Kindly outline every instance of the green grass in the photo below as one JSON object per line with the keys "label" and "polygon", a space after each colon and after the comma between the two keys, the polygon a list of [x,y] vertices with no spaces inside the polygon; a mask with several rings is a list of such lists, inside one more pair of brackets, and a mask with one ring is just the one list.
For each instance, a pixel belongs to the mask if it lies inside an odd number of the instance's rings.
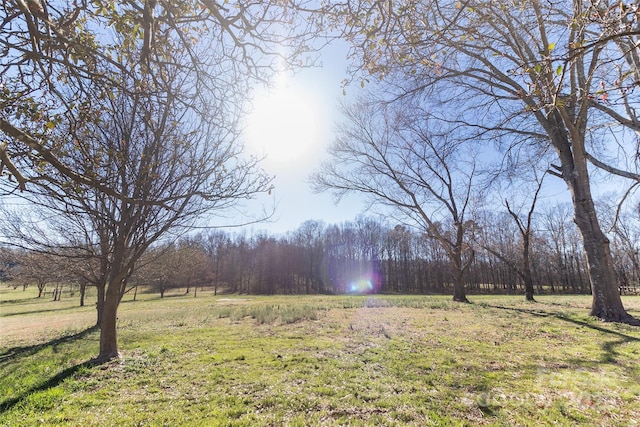
{"label": "green grass", "polygon": [[[97,367],[84,363],[97,354],[98,331],[91,328],[96,318],[92,299],[85,308],[77,307],[77,298],[56,302],[34,298],[33,290],[0,288],[0,426],[46,425],[256,426],[361,425],[469,426],[556,425],[628,426],[640,419],[640,328],[603,323],[588,317],[589,296],[543,296],[538,303],[526,303],[521,296],[472,296],[473,304],[458,304],[443,296],[247,296],[179,295],[161,299],[151,294],[138,294],[139,301],[124,300],[119,311],[119,342],[123,358]],[[640,297],[624,297],[625,307],[640,317]]]}

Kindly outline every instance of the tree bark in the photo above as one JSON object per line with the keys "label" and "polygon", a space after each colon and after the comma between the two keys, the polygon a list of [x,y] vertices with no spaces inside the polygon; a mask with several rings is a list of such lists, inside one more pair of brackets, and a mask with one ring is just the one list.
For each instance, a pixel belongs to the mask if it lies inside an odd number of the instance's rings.
{"label": "tree bark", "polygon": [[469,301],[466,296],[466,292],[464,282],[460,281],[456,279],[455,281],[454,279],[453,301],[457,302],[461,302],[468,303]]}
{"label": "tree bark", "polygon": [[640,321],[627,313],[623,306],[617,284],[616,276],[608,238],[602,231],[595,215],[595,210],[591,199],[576,200],[575,207],[575,222],[582,235],[587,259],[587,263],[592,291],[592,302],[591,315],[607,321],[627,323],[640,326]]}
{"label": "tree bark", "polygon": [[525,282],[525,297],[526,301],[533,302],[535,302],[534,294],[534,290],[533,283],[529,282]]}
{"label": "tree bark", "polygon": [[117,341],[117,311],[120,300],[120,283],[110,283],[106,291],[106,297],[104,301],[104,308],[100,325],[100,351],[95,361],[104,362],[119,357]]}
{"label": "tree bark", "polygon": [[97,317],[96,326],[100,328],[102,327],[102,322],[104,310],[105,298],[105,284],[101,283],[96,285],[97,291],[97,303],[96,301]]}
{"label": "tree bark", "polygon": [[462,266],[462,258],[460,253],[456,252],[452,263],[454,268],[453,275],[453,301],[457,302],[461,302],[468,303],[469,301],[466,296],[466,289],[464,279],[464,269]]}
{"label": "tree bark", "polygon": [[592,292],[592,306],[590,314],[604,321],[625,323],[640,326],[640,321],[627,313],[622,303],[617,283],[617,279],[608,239],[602,230],[598,220],[593,199],[588,171],[586,154],[582,142],[584,140],[576,129],[570,129],[571,143],[562,126],[557,125],[562,122],[557,111],[549,114],[549,121],[553,128],[552,141],[561,162],[562,177],[570,191],[574,209],[574,220],[582,236],[587,262]]}
{"label": "tree bark", "polygon": [[523,235],[523,265],[522,278],[524,283],[525,291],[525,297],[526,301],[535,302],[534,295],[534,286],[530,263],[530,230],[526,230],[528,231]]}
{"label": "tree bark", "polygon": [[80,306],[83,307],[84,307],[85,303],[85,296],[86,288],[86,284],[82,283],[84,284],[80,284]]}

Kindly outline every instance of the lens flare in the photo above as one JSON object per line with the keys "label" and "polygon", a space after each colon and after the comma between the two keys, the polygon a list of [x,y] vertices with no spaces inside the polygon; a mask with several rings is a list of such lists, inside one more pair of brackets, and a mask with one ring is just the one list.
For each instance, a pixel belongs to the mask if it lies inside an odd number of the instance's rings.
{"label": "lens flare", "polygon": [[374,289],[373,282],[369,279],[360,279],[360,280],[350,283],[349,288],[349,293],[371,293]]}
{"label": "lens flare", "polygon": [[375,294],[381,290],[383,282],[383,277],[381,273],[381,263],[377,258],[346,264],[338,259],[331,257],[326,259],[326,272],[332,287],[336,293],[345,294]]}

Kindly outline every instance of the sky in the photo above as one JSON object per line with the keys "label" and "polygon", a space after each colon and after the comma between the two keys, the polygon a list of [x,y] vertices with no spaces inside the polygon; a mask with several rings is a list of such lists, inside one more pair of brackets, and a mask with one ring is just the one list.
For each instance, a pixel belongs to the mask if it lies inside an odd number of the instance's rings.
{"label": "sky", "polygon": [[[271,90],[261,86],[255,88],[254,113],[248,117],[244,136],[246,149],[249,153],[266,156],[261,165],[266,172],[274,177],[274,189],[270,195],[261,195],[256,200],[248,202],[237,212],[230,212],[223,217],[214,219],[207,225],[217,227],[228,227],[229,232],[239,231],[237,225],[248,222],[263,211],[275,211],[270,220],[241,227],[250,233],[267,232],[278,236],[296,230],[305,220],[319,220],[331,225],[353,220],[367,207],[358,195],[349,196],[336,205],[330,193],[315,194],[311,189],[309,175],[318,169],[322,161],[328,158],[327,148],[334,139],[332,129],[339,118],[338,109],[340,101],[345,100],[342,83],[346,76],[347,45],[332,45],[322,51],[321,66],[299,70],[294,74],[287,71],[275,77]],[[346,88],[349,95],[354,94],[361,90],[360,86]],[[16,200],[8,203],[17,206],[23,202]]]}
{"label": "sky", "polygon": [[[344,96],[342,82],[347,76],[347,45],[331,45],[321,52],[321,66],[299,70],[295,74],[287,72],[276,76],[271,88],[257,87],[254,99],[254,112],[246,118],[245,143],[249,153],[267,156],[262,163],[263,170],[274,176],[272,195],[263,195],[243,208],[247,218],[275,208],[274,216],[268,221],[252,224],[241,228],[253,233],[265,231],[271,234],[280,235],[296,230],[305,220],[321,220],[328,224],[338,224],[356,219],[358,215],[367,213],[367,204],[364,198],[356,194],[349,194],[336,204],[331,193],[316,194],[312,191],[309,179],[311,174],[319,169],[322,161],[328,159],[327,149],[334,140],[334,127],[340,119],[339,102],[352,100],[362,90],[358,84],[348,86]],[[570,196],[565,184],[559,179],[545,179],[545,188],[540,198],[540,204],[570,203]],[[594,196],[598,199],[615,189],[620,189],[620,183],[608,176],[603,177],[593,173],[594,185]],[[238,224],[238,218],[231,218],[229,224]]]}
{"label": "sky", "polygon": [[[296,230],[305,220],[321,220],[328,224],[338,224],[356,219],[359,214],[367,214],[366,209],[368,205],[362,195],[348,194],[336,204],[331,193],[314,194],[309,183],[310,174],[318,170],[322,161],[328,159],[327,149],[334,140],[333,128],[340,119],[339,102],[353,100],[362,89],[359,84],[353,84],[343,89],[342,82],[347,76],[347,45],[332,45],[320,52],[323,66],[301,70],[295,74],[285,73],[275,77],[272,88],[257,87],[253,104],[254,112],[247,117],[245,140],[248,152],[259,155],[267,155],[262,165],[266,172],[275,176],[273,183],[275,188],[271,195],[262,197],[246,206],[245,211],[249,216],[263,210],[269,211],[275,205],[275,213],[271,221],[252,224],[242,228],[252,233],[264,231],[279,235]],[[569,195],[563,183],[557,181],[549,194],[552,199],[565,198]]]}
{"label": "sky", "polygon": [[[344,95],[342,82],[347,76],[347,45],[332,45],[321,52],[322,66],[300,70],[296,74],[286,73],[275,76],[272,88],[258,87],[253,101],[254,112],[246,118],[245,143],[249,153],[267,156],[261,164],[265,171],[274,176],[272,195],[264,195],[244,206],[247,217],[275,209],[275,213],[269,221],[252,224],[242,228],[250,233],[267,232],[278,236],[296,230],[305,220],[321,220],[328,224],[338,224],[356,219],[358,215],[367,213],[367,204],[363,196],[349,194],[336,203],[331,193],[313,193],[309,180],[310,176],[329,157],[327,151],[335,136],[333,130],[340,119],[339,102],[352,100],[363,89],[357,84],[348,86]],[[549,179],[547,185],[553,188],[541,195],[543,204],[548,197],[551,204],[559,200],[568,202],[568,192],[563,182]],[[230,223],[237,224],[237,218],[232,218]]]}
{"label": "sky", "polygon": [[262,163],[263,170],[275,177],[273,183],[274,189],[271,195],[262,197],[246,206],[246,210],[258,212],[263,205],[265,210],[276,208],[274,216],[270,221],[251,225],[248,229],[254,231],[266,231],[273,234],[282,234],[297,229],[305,220],[320,220],[332,225],[355,219],[366,207],[364,200],[356,195],[346,197],[337,204],[330,193],[314,194],[309,183],[309,176],[320,167],[322,161],[328,158],[327,149],[334,139],[333,127],[339,119],[339,103],[362,89],[351,86],[346,89],[347,97],[343,92],[342,82],[346,77],[346,63],[347,48],[343,45],[332,45],[322,51],[320,66],[301,70],[295,73],[285,72],[275,77],[271,88],[257,87],[253,101],[254,111],[246,118],[245,133],[246,148],[249,153],[266,156]]}
{"label": "sky", "polygon": [[[331,193],[316,194],[312,191],[309,179],[311,174],[319,169],[322,161],[328,159],[327,149],[334,140],[334,126],[340,119],[339,102],[352,100],[362,89],[358,83],[347,87],[345,97],[342,82],[347,76],[347,55],[348,47],[344,44],[335,44],[322,49],[321,66],[299,70],[295,73],[285,72],[274,77],[272,88],[259,86],[255,87],[254,112],[246,118],[244,137],[247,151],[253,154],[266,156],[262,163],[263,170],[274,177],[274,189],[270,195],[263,195],[243,206],[239,215],[232,211],[227,218],[218,218],[213,226],[229,226],[230,231],[238,230],[237,225],[244,223],[264,211],[276,210],[270,220],[241,227],[251,233],[266,232],[279,235],[294,231],[306,220],[319,220],[329,224],[338,224],[356,219],[359,214],[367,214],[367,204],[364,198],[356,194],[349,194],[336,204]],[[559,200],[569,203],[569,195],[565,185],[559,180],[546,179],[552,188],[544,193],[542,203],[548,198],[551,204]],[[603,181],[610,183],[596,198],[605,194],[617,185],[610,177]]]}

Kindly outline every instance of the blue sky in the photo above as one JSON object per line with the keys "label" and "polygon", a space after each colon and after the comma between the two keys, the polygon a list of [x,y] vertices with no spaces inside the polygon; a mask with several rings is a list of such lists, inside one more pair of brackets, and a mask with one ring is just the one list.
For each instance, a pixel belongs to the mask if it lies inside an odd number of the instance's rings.
{"label": "blue sky", "polygon": [[[263,209],[268,210],[276,206],[275,214],[270,221],[251,225],[246,227],[250,232],[266,231],[275,234],[280,234],[295,230],[306,220],[321,220],[329,224],[335,224],[355,219],[359,214],[366,213],[367,205],[363,197],[351,193],[336,205],[330,193],[315,194],[310,190],[309,175],[318,169],[322,161],[328,158],[327,149],[334,139],[334,129],[336,122],[340,120],[339,105],[341,101],[353,99],[362,90],[359,84],[352,84],[346,88],[347,96],[343,94],[342,82],[347,76],[347,44],[337,44],[323,49],[321,58],[322,66],[300,70],[296,74],[286,73],[277,76],[273,88],[269,91],[262,87],[256,87],[257,104],[267,111],[267,121],[277,129],[293,128],[289,135],[283,137],[277,132],[261,129],[256,132],[261,145],[258,149],[268,156],[261,166],[270,174],[275,175],[274,183],[275,189],[271,195],[262,197],[246,206],[244,211],[249,215],[255,215]],[[540,204],[570,203],[570,196],[565,184],[559,178],[549,177],[545,180],[545,188],[540,198]],[[596,200],[610,192],[625,187],[628,183],[602,173],[594,173],[592,177],[594,186],[594,196]],[[278,111],[284,107],[278,105],[278,93],[286,93],[285,100],[289,103],[304,103],[284,108],[282,123],[278,118]],[[313,123],[308,123],[296,116],[300,109],[313,116]],[[256,150],[251,139],[256,139],[255,135],[247,140],[248,150]],[[231,218],[230,222],[238,224],[238,218]],[[291,151],[290,156],[281,154],[285,151]],[[286,138],[286,143],[277,142]]]}
{"label": "blue sky", "polygon": [[[279,144],[280,133],[262,129],[255,132],[259,135],[249,136],[248,150],[263,150],[267,157],[261,166],[270,174],[275,175],[274,184],[275,188],[271,196],[266,196],[247,206],[248,211],[259,211],[262,204],[267,209],[276,204],[276,213],[271,221],[250,226],[251,231],[263,230],[277,234],[295,230],[303,222],[310,219],[336,223],[352,220],[366,208],[364,201],[356,195],[350,196],[335,204],[331,193],[315,194],[310,188],[309,175],[319,168],[321,162],[327,158],[327,148],[334,140],[333,126],[339,119],[338,107],[341,100],[348,99],[362,89],[357,85],[348,86],[346,98],[343,92],[342,82],[346,77],[346,61],[347,49],[345,45],[333,45],[323,50],[321,60],[322,66],[300,70],[296,74],[284,73],[277,77],[272,91],[258,86],[256,90],[258,108],[276,109],[285,108],[284,114],[289,116],[275,127],[294,127],[294,135],[287,135],[284,145],[288,145],[293,154],[289,156],[274,152],[272,147]],[[304,104],[286,108],[279,106],[279,93],[284,93],[287,100]],[[308,124],[303,117],[291,117],[297,113],[290,109],[305,110],[305,114],[314,116]],[[262,146],[254,148],[256,137],[260,139]],[[273,119],[273,111],[267,111],[268,120]],[[283,150],[280,145],[276,150]]]}

